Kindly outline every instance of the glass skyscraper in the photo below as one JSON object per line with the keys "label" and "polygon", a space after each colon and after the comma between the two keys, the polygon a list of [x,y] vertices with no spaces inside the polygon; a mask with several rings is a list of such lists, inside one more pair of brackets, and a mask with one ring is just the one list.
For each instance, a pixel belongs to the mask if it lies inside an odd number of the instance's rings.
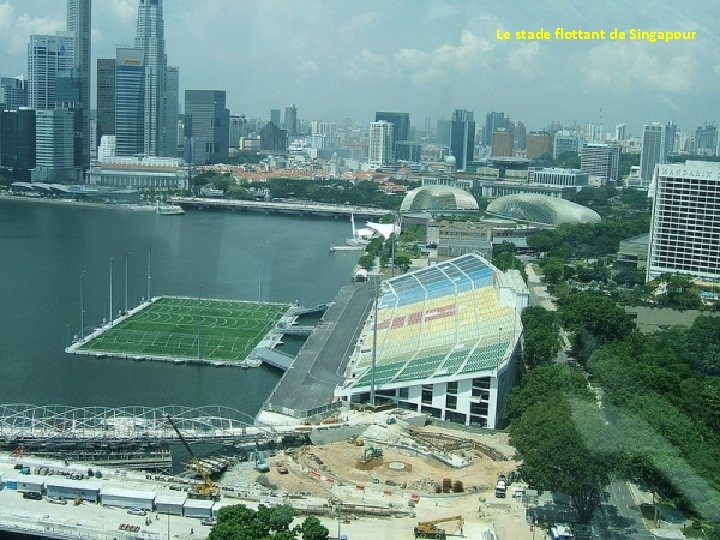
{"label": "glass skyscraper", "polygon": [[116,54],[115,93],[115,120],[116,156],[131,156],[145,153],[144,137],[146,124],[144,120],[145,102],[144,96],[145,88],[145,74],[144,51],[136,48],[118,48]]}

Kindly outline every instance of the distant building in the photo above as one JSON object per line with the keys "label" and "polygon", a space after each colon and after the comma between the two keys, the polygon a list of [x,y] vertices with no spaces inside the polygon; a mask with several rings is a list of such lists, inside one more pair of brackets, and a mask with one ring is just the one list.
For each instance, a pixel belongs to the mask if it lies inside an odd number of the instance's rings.
{"label": "distant building", "polygon": [[74,137],[76,121],[74,112],[68,109],[56,108],[56,109],[36,111],[36,163],[31,175],[32,182],[69,183],[82,182],[82,169],[75,166],[75,154]]}
{"label": "distant building", "polygon": [[376,112],[375,117],[375,121],[385,121],[393,124],[394,139],[396,143],[400,141],[406,141],[410,140],[410,128],[409,113],[399,112]]}
{"label": "distant building", "polygon": [[218,90],[185,90],[185,159],[188,163],[201,164],[227,163],[229,154],[229,111],[226,107],[226,92]]}
{"label": "distant building", "polygon": [[683,164],[661,164],[656,168],[655,177],[650,187],[649,195],[653,199],[647,271],[647,279],[651,280],[665,273],[682,273],[703,280],[720,281],[720,163],[687,161]]}
{"label": "distant building", "polygon": [[29,107],[38,110],[47,110],[54,109],[58,104],[56,98],[56,79],[59,71],[71,72],[75,69],[74,60],[74,34],[70,32],[58,32],[57,35],[31,35],[28,50],[28,101]]}
{"label": "distant building", "polygon": [[486,114],[486,119],[483,132],[483,145],[489,148],[492,144],[492,138],[494,133],[501,130],[510,131],[512,126],[509,117],[506,117],[503,112],[490,112]]}
{"label": "distant building", "polygon": [[718,146],[720,143],[716,126],[707,124],[697,128],[695,134],[695,142],[694,153],[699,156],[711,157],[720,155],[720,150]]}
{"label": "distant building", "polygon": [[595,143],[585,143],[583,147],[581,155],[581,169],[586,172],[591,176],[597,177],[600,183],[603,184],[609,181],[618,182],[620,179],[619,167],[620,157],[620,146],[615,144]]}
{"label": "distant building", "polygon": [[580,137],[569,131],[565,130],[556,132],[553,137],[553,159],[556,159],[564,153],[569,152],[579,153],[581,147],[580,142]]}
{"label": "distant building", "polygon": [[144,96],[145,86],[145,54],[142,49],[122,47],[116,49],[115,76],[115,125],[116,151],[118,156],[133,156],[143,154],[145,149],[144,140],[145,127],[144,120],[145,100]]}
{"label": "distant building", "polygon": [[420,143],[409,141],[395,141],[395,161],[403,161],[417,163],[421,161],[421,147]]}
{"label": "distant building", "polygon": [[0,77],[0,110],[14,110],[23,107],[28,107],[28,88],[27,81],[21,78],[5,77]]}
{"label": "distant building", "polygon": [[522,122],[518,122],[514,124],[512,129],[514,141],[514,148],[518,150],[523,150],[527,148],[527,131],[525,126]]}
{"label": "distant building", "polygon": [[475,131],[475,122],[471,111],[458,109],[453,112],[451,128],[450,153],[456,160],[456,169],[463,171],[467,170],[468,163],[474,159]]}
{"label": "distant building", "polygon": [[97,88],[96,92],[97,96],[96,119],[97,117],[97,130],[98,142],[104,136],[115,135],[115,95],[116,59],[97,59]]}
{"label": "distant building", "polygon": [[120,157],[110,158],[94,163],[91,167],[88,174],[88,183],[92,185],[131,189],[141,191],[169,192],[189,189],[188,169],[182,160],[177,158],[137,156],[139,157]]}
{"label": "distant building", "polygon": [[626,136],[626,125],[624,124],[617,124],[615,130],[615,140],[620,141],[621,141],[625,140]]}
{"label": "distant building", "polygon": [[643,129],[643,138],[640,163],[640,173],[641,185],[637,187],[647,188],[652,180],[656,165],[660,163],[666,163],[668,154],[672,151],[676,130],[675,123],[669,123],[665,125],[655,122],[651,124],[645,125]]}
{"label": "distant building", "polygon": [[270,114],[270,121],[276,125],[276,127],[281,128],[281,113],[280,109],[271,109]]}
{"label": "distant building", "polygon": [[372,165],[381,167],[394,161],[394,124],[384,121],[370,122],[370,140],[368,152],[368,162]]}
{"label": "distant building", "polygon": [[178,157],[178,124],[180,107],[179,100],[179,67],[175,66],[168,66],[166,73],[166,128],[165,143],[166,147],[162,155],[170,157]]}
{"label": "distant building", "polygon": [[88,168],[90,161],[90,102],[91,94],[90,90],[91,80],[91,0],[67,0],[66,9],[66,25],[67,31],[72,33],[75,42],[73,55],[74,59],[74,66],[78,83],[78,98],[76,102],[77,114],[75,133],[75,165],[84,169]]}
{"label": "distant building", "polygon": [[[276,154],[287,154],[288,146],[288,139],[287,132],[281,129],[273,122],[268,122],[260,131],[259,148],[260,150]],[[246,149],[244,145],[242,149]]]}
{"label": "distant building", "polygon": [[588,142],[603,142],[604,138],[603,133],[603,128],[602,124],[596,123],[589,123],[587,129],[587,138]]}
{"label": "distant building", "polygon": [[15,110],[6,110],[0,109],[0,172],[16,181],[27,182],[31,180],[31,171],[36,165],[36,111],[27,107]]}
{"label": "distant building", "polygon": [[284,126],[285,130],[289,136],[294,136],[297,132],[298,126],[297,109],[294,104],[285,108],[285,119]]}
{"label": "distant building", "polygon": [[620,241],[616,263],[620,266],[636,269],[645,269],[647,265],[649,238],[649,234],[644,234]]}
{"label": "distant building", "polygon": [[240,143],[240,138],[246,136],[248,132],[246,115],[231,115],[229,121],[229,146],[232,148],[238,148]]}
{"label": "distant building", "polygon": [[589,184],[588,173],[579,169],[547,168],[528,168],[528,180],[529,184],[536,184],[554,186],[580,188]]}
{"label": "distant building", "polygon": [[452,121],[447,119],[442,118],[437,121],[436,138],[438,144],[445,146],[450,146],[451,135],[452,127]]}
{"label": "distant building", "polygon": [[527,135],[527,157],[530,159],[536,159],[542,156],[552,154],[552,137],[550,133],[546,132],[532,132]]}
{"label": "distant building", "polygon": [[501,131],[497,131],[492,134],[492,139],[491,156],[496,157],[509,157],[513,156],[513,146],[514,144],[512,132],[503,130]]}

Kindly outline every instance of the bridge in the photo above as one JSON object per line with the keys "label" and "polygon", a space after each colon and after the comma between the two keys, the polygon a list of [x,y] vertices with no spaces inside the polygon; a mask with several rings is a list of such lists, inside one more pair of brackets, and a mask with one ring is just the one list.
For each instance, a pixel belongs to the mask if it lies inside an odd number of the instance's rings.
{"label": "bridge", "polygon": [[389,210],[350,205],[341,205],[299,201],[266,202],[258,201],[186,197],[170,197],[166,200],[171,204],[176,204],[185,208],[243,210],[248,210],[303,215],[334,216],[345,216],[349,217],[353,214],[362,217],[379,218],[393,212]]}
{"label": "bridge", "polygon": [[0,404],[0,446],[15,447],[25,441],[36,443],[43,441],[60,443],[74,441],[171,442],[178,439],[166,416],[171,416],[186,439],[193,441],[227,441],[254,440],[277,437],[280,433],[273,427],[255,423],[254,418],[236,409],[220,406],[189,407],[172,405],[156,408],[137,406],[114,408],[92,407],[75,407],[59,405],[40,406],[29,404]]}

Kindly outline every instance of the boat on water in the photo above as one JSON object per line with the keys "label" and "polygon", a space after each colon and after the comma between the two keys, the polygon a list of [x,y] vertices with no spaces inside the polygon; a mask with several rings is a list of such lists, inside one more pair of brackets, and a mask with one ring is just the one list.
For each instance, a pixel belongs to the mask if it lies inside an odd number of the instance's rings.
{"label": "boat on water", "polygon": [[349,245],[340,245],[330,244],[330,252],[341,251],[359,251],[365,248],[365,244]]}
{"label": "boat on water", "polygon": [[346,240],[346,245],[354,247],[357,246],[363,248],[369,244],[371,238],[374,233],[374,231],[370,229],[356,229],[354,218],[354,213],[351,213],[352,237]]}
{"label": "boat on water", "polygon": [[163,215],[181,215],[185,213],[181,206],[177,205],[167,204],[164,205],[158,204],[156,210],[158,214]]}

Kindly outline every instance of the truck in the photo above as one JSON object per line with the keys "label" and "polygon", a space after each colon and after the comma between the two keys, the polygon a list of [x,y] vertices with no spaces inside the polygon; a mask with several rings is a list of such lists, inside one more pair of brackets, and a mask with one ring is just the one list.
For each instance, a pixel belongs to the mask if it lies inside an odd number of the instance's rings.
{"label": "truck", "polygon": [[499,474],[498,477],[495,488],[495,496],[498,498],[505,498],[507,490],[507,480],[505,474]]}

